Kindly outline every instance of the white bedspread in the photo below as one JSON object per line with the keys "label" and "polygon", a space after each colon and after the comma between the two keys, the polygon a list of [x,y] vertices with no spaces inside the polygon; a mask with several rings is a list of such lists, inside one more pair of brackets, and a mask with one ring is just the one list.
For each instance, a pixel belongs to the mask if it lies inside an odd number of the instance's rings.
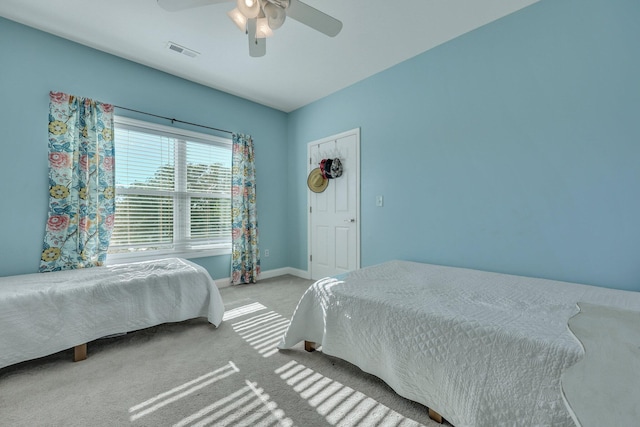
{"label": "white bedspread", "polygon": [[304,340],[320,343],[324,353],[341,358],[382,379],[400,395],[430,407],[456,426],[570,426],[574,424],[562,398],[560,379],[562,371],[583,357],[583,349],[567,327],[568,319],[578,312],[577,302],[582,301],[640,310],[640,293],[607,289],[562,282],[417,263],[394,261],[332,278],[320,280],[309,288],[300,301],[279,348],[289,348]]}
{"label": "white bedspread", "polygon": [[76,346],[107,335],[132,331],[168,322],[175,322],[198,317],[205,317],[216,326],[220,324],[224,311],[224,306],[217,287],[208,273],[203,267],[182,259],[174,258],[157,261],[143,262],[67,271],[0,277],[0,368],[23,361],[43,356]]}

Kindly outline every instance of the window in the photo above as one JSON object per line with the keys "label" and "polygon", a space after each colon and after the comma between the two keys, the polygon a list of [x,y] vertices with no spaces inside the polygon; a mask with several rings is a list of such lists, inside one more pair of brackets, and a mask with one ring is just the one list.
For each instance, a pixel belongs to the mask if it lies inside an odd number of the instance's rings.
{"label": "window", "polygon": [[114,228],[109,249],[109,260],[138,258],[142,259],[166,255],[192,257],[231,253],[231,140],[126,118],[115,117],[116,187],[116,211]]}

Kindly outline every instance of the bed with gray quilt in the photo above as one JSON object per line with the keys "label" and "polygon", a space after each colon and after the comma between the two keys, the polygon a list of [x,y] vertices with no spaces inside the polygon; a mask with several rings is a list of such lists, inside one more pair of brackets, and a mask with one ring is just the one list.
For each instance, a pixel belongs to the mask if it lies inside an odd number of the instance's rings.
{"label": "bed with gray quilt", "polygon": [[76,350],[75,360],[86,358],[86,343],[105,336],[133,331],[169,322],[177,322],[198,317],[206,317],[211,324],[219,326],[225,309],[217,286],[205,268],[179,257],[160,260],[123,264],[83,269],[0,277],[0,368],[71,348]]}
{"label": "bed with gray quilt", "polygon": [[548,280],[403,261],[392,261],[335,277],[319,280],[309,288],[300,300],[280,345],[281,350],[290,348],[303,341],[320,345],[323,353],[343,359],[382,379],[401,396],[423,404],[456,426],[574,426],[571,410],[565,403],[561,385],[561,374],[584,356],[584,349],[568,327],[568,320],[579,312],[578,301],[623,309],[640,311],[640,293]]}

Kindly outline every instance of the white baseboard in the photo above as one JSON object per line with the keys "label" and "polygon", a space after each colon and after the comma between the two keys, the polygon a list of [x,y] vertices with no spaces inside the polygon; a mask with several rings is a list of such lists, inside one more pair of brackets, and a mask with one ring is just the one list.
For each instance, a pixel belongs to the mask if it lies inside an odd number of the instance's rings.
{"label": "white baseboard", "polygon": [[[258,281],[271,278],[289,274],[300,278],[307,279],[311,279],[309,272],[304,270],[297,269],[290,267],[285,267],[266,271],[262,271],[259,277]],[[225,278],[220,278],[215,280],[216,285],[220,288],[226,287],[231,285],[231,280],[229,276]]]}
{"label": "white baseboard", "polygon": [[311,280],[311,276],[308,270],[302,270],[289,267],[288,270],[288,274],[290,274],[297,277],[309,280]]}
{"label": "white baseboard", "polygon": [[260,279],[267,279],[284,275],[289,274],[300,278],[307,279],[311,279],[308,271],[297,269],[290,267],[284,267],[286,268],[275,269],[261,272]]}

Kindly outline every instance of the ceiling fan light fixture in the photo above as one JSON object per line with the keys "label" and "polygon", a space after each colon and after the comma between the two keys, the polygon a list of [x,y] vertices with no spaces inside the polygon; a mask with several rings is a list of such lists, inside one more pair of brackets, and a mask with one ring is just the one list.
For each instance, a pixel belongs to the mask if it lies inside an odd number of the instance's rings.
{"label": "ceiling fan light fixture", "polygon": [[260,4],[258,0],[237,0],[237,7],[239,10],[246,18],[251,19],[256,18],[260,14],[261,10]]}
{"label": "ceiling fan light fixture", "polygon": [[286,15],[285,10],[281,7],[273,3],[267,2],[263,9],[267,19],[269,27],[273,30],[275,30],[281,27],[285,21]]}
{"label": "ceiling fan light fixture", "polygon": [[256,38],[267,38],[273,36],[273,32],[269,25],[268,20],[267,18],[259,18],[257,19],[256,28]]}
{"label": "ceiling fan light fixture", "polygon": [[[266,52],[266,38],[272,36],[275,30],[281,27],[287,17],[299,22],[330,37],[335,37],[342,29],[342,22],[307,4],[302,0],[236,0],[236,8],[226,13],[240,30],[245,32],[249,43],[249,53],[251,57],[257,57],[264,56]],[[173,12],[207,5],[227,2],[233,0],[157,0],[158,5],[167,11]],[[172,50],[180,51],[182,48],[175,46]]]}

